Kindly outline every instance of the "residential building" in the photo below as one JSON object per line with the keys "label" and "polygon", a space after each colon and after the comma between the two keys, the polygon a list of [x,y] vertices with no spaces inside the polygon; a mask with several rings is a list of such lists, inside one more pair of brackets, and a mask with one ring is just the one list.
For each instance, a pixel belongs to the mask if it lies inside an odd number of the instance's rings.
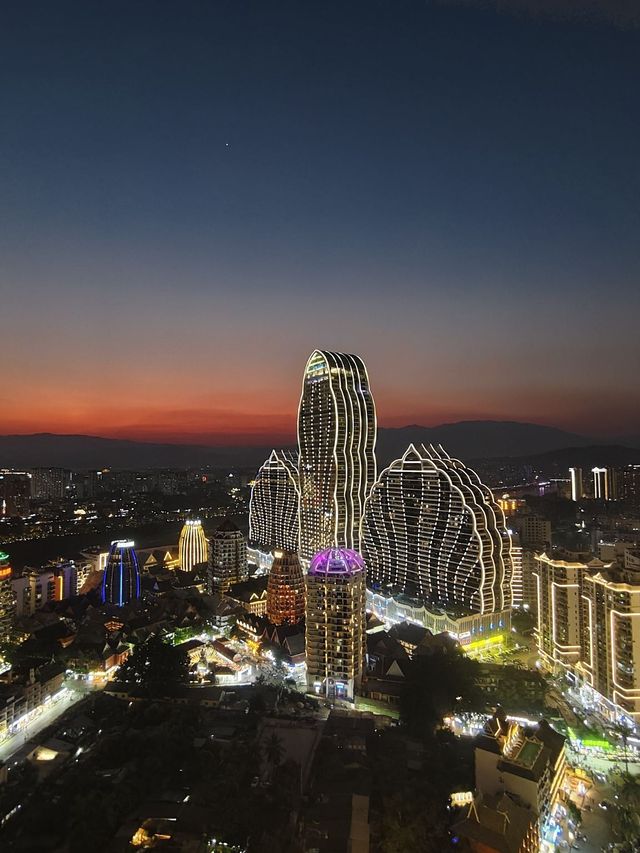
{"label": "residential building", "polygon": [[42,499],[60,499],[64,497],[69,478],[69,473],[62,468],[34,468],[31,473],[31,481],[32,497]]}
{"label": "residential building", "polygon": [[225,593],[232,584],[245,580],[248,576],[247,547],[246,539],[236,524],[227,518],[217,528],[209,540],[208,572],[210,592]]}
{"label": "residential building", "polygon": [[457,608],[469,613],[499,613],[511,609],[513,569],[510,538],[503,513],[492,493],[480,480],[477,474],[439,448],[411,445],[403,456],[383,471],[374,485],[366,504],[362,528],[362,550],[367,566],[369,585],[375,590],[389,591],[423,600],[427,606],[449,609]]}
{"label": "residential building", "polygon": [[533,726],[524,726],[507,718],[500,709],[487,723],[476,740],[475,753],[475,768],[476,790],[481,797],[499,797],[506,793],[536,815],[540,835],[544,835],[544,828],[553,816],[563,784],[566,770],[565,738],[557,732],[544,720]]}
{"label": "residential building", "polygon": [[15,616],[15,605],[12,584],[12,569],[10,563],[9,555],[5,552],[0,550],[0,640],[7,639],[11,632]]}
{"label": "residential building", "polygon": [[273,450],[258,472],[252,485],[249,510],[249,543],[252,561],[261,568],[270,568],[273,549],[297,551],[299,543],[299,479],[297,459],[291,452]]}
{"label": "residential building", "polygon": [[287,624],[297,624],[304,618],[305,610],[305,583],[301,565],[297,553],[293,551],[275,550],[273,563],[268,578],[266,610],[267,617],[274,625]]}
{"label": "residential building", "polygon": [[582,649],[581,662],[578,669],[586,684],[597,694],[594,698],[602,705],[602,709],[615,718],[621,713],[636,723],[640,722],[640,575],[633,571],[616,569],[609,567],[591,572],[585,576],[582,588]]}
{"label": "residential building", "polygon": [[536,633],[539,656],[545,668],[553,672],[562,670],[573,673],[581,657],[582,639],[581,610],[583,585],[585,576],[608,567],[602,561],[592,558],[590,554],[556,551],[549,554],[545,552],[536,556],[536,569],[534,573],[537,587],[537,624]]}
{"label": "residential building", "polygon": [[195,566],[207,563],[207,540],[203,529],[201,520],[198,518],[187,518],[181,531],[178,545],[180,570],[191,572]]}
{"label": "residential building", "polygon": [[31,495],[31,474],[26,472],[0,469],[0,518],[27,515],[29,511],[29,503]]}
{"label": "residential building", "polygon": [[540,836],[536,813],[530,808],[524,806],[506,792],[494,796],[488,795],[477,795],[471,804],[466,818],[453,825],[452,830],[455,836],[466,841],[470,853],[540,853]]}
{"label": "residential building", "polygon": [[581,467],[571,467],[569,470],[570,477],[571,499],[572,501],[577,502],[581,500],[584,496],[583,477],[583,471]]}
{"label": "residential building", "polygon": [[630,464],[617,470],[618,491],[620,499],[628,501],[635,501],[636,505],[640,505],[640,464]]}
{"label": "residential building", "polygon": [[375,441],[377,432],[375,408],[366,367],[357,355],[315,350],[310,357],[305,369],[298,415],[298,432],[300,487],[300,534],[299,555],[305,567],[316,553],[329,547],[336,547],[359,550],[361,525],[365,503],[376,477]]}
{"label": "residential building", "polygon": [[366,626],[365,603],[366,577],[365,564],[361,555],[352,549],[330,548],[320,552],[312,559],[306,579],[306,635],[307,681],[309,689],[330,699],[341,699],[352,701],[362,679],[366,645]]}

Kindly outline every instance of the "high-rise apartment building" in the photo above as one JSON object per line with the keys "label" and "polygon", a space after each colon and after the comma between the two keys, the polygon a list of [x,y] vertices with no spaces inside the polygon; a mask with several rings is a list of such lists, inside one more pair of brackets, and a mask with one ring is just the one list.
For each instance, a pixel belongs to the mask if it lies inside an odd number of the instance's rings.
{"label": "high-rise apartment building", "polygon": [[31,474],[27,472],[0,469],[0,517],[25,516],[29,511],[29,502],[31,495]]}
{"label": "high-rise apartment building", "polygon": [[359,550],[359,533],[366,499],[376,478],[375,444],[376,438],[376,414],[365,365],[357,355],[315,350],[310,357],[305,369],[298,415],[299,470],[300,476],[300,540],[299,553],[303,563],[307,564],[314,554],[330,546]]}
{"label": "high-rise apartment building", "polygon": [[584,496],[583,479],[583,471],[581,467],[571,467],[569,470],[570,476],[571,498],[572,501],[577,502],[581,500]]}
{"label": "high-rise apartment building", "polygon": [[623,500],[634,501],[640,506],[640,465],[636,464],[631,464],[617,470],[618,487],[619,497]]}
{"label": "high-rise apartment building", "polygon": [[355,691],[361,682],[364,666],[366,631],[365,603],[366,581],[365,563],[361,555],[351,549],[328,548],[312,558],[306,580],[306,652],[308,688],[331,699],[353,700]]}
{"label": "high-rise apartment building", "polygon": [[373,487],[366,504],[362,528],[362,549],[371,586],[418,598],[438,607],[463,609],[468,612],[480,614],[508,610],[512,605],[512,563],[510,539],[503,513],[489,489],[482,484],[476,473],[438,448],[411,445],[403,456],[383,471]]}
{"label": "high-rise apartment building", "polygon": [[274,559],[268,576],[266,613],[269,621],[276,625],[285,624],[296,624],[304,618],[305,610],[305,586],[302,568],[297,554],[293,551],[287,551],[276,549],[274,553]]}
{"label": "high-rise apartment building", "polygon": [[214,532],[209,541],[208,566],[209,592],[223,593],[227,591],[231,585],[247,579],[248,575],[247,548],[246,539],[238,527],[229,519],[225,519]]}
{"label": "high-rise apartment building", "polygon": [[299,479],[297,459],[291,452],[273,450],[258,472],[252,486],[249,513],[249,539],[250,547],[259,551],[263,554],[270,554],[275,549],[290,551],[297,551],[299,543]]}
{"label": "high-rise apartment building", "polygon": [[186,519],[180,534],[178,546],[179,560],[179,564],[182,571],[192,571],[196,565],[207,563],[208,557],[208,553],[207,540],[203,529],[201,520],[197,518]]}
{"label": "high-rise apartment building", "polygon": [[539,656],[545,668],[553,672],[564,670],[573,671],[581,659],[582,642],[581,617],[583,583],[586,575],[604,569],[605,564],[589,555],[563,551],[544,553],[536,556],[536,568],[534,574],[537,587],[537,624],[536,633]]}
{"label": "high-rise apartment building", "polygon": [[32,490],[32,497],[44,499],[62,499],[65,495],[65,490],[68,480],[68,472],[61,468],[54,467],[52,468],[36,468],[32,470],[31,486]]}
{"label": "high-rise apartment building", "polygon": [[595,467],[592,469],[593,479],[593,495],[595,500],[610,500],[610,474],[608,469],[604,467]]}
{"label": "high-rise apartment building", "polygon": [[140,598],[140,575],[137,558],[134,548],[134,542],[129,540],[113,540],[111,545],[107,559],[102,582],[102,599],[103,603],[120,607]]}
{"label": "high-rise apartment building", "polygon": [[12,584],[12,569],[10,564],[9,555],[5,552],[0,550],[0,640],[6,640],[10,635],[15,615],[15,605]]}
{"label": "high-rise apartment building", "polygon": [[620,709],[636,723],[640,722],[640,577],[636,573],[608,568],[585,575],[582,590],[582,652],[579,670],[586,683],[609,704]]}
{"label": "high-rise apartment building", "polygon": [[520,537],[518,533],[511,533],[511,540],[512,580],[512,606],[520,608],[526,604],[528,609],[529,605],[524,596],[523,571],[523,550],[520,541]]}

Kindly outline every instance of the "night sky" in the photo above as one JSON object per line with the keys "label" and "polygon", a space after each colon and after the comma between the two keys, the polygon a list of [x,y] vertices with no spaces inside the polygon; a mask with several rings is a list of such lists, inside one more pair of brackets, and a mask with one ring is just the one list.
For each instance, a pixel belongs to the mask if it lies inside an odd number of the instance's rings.
{"label": "night sky", "polygon": [[365,358],[382,425],[431,424],[471,418],[526,420],[609,437],[637,431],[640,421],[640,22],[623,2],[616,13],[584,20],[571,14],[576,3],[555,2],[556,17],[536,13],[544,4],[517,2],[521,14],[497,14],[490,3],[372,2],[188,2],[22,2],[4,4],[0,17],[0,308],[2,323],[0,432],[80,432],[110,436],[219,443],[291,441],[305,360],[315,347],[355,352]]}

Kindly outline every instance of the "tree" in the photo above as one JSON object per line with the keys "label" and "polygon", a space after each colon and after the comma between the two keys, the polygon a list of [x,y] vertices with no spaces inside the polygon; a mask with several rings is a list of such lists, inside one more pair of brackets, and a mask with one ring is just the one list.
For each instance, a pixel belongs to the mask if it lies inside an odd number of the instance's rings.
{"label": "tree", "polygon": [[625,765],[625,770],[627,774],[629,773],[628,758],[628,754],[627,750],[629,737],[633,732],[632,728],[622,721],[617,721],[612,727],[615,732],[621,739],[623,747],[623,753]]}
{"label": "tree", "polygon": [[265,758],[273,768],[277,767],[281,762],[284,754],[284,747],[281,738],[274,732],[265,740],[264,750]]}
{"label": "tree", "polygon": [[159,637],[153,635],[143,643],[138,644],[119,670],[118,679],[128,684],[141,684],[150,692],[156,692],[165,688],[188,683],[189,677],[189,662],[187,652],[177,646],[166,643]]}
{"label": "tree", "polygon": [[614,814],[614,824],[617,832],[628,845],[640,845],[640,777],[626,771],[620,774],[619,778],[615,783],[616,792],[618,797],[618,807]]}
{"label": "tree", "polygon": [[401,720],[416,734],[431,734],[445,715],[457,709],[472,708],[478,704],[478,691],[476,683],[479,667],[478,663],[466,656],[459,647],[437,650],[430,654],[419,654],[414,657],[408,669],[406,681],[400,704]]}

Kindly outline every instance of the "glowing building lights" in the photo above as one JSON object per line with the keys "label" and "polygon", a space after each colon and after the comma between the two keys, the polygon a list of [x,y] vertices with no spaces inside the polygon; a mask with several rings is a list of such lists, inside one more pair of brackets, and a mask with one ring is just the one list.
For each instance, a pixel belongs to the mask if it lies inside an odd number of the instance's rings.
{"label": "glowing building lights", "polygon": [[607,468],[601,467],[595,467],[592,469],[593,479],[593,492],[595,500],[610,500],[610,493],[609,472]]}
{"label": "glowing building lights", "polygon": [[275,549],[297,551],[299,542],[299,518],[298,514],[299,494],[299,481],[297,461],[291,452],[273,450],[268,458],[259,470],[251,490],[249,517],[249,540],[252,547],[267,553]]}
{"label": "glowing building lights", "polygon": [[298,415],[299,470],[300,478],[300,558],[306,564],[318,551],[331,546],[359,549],[359,533],[365,502],[376,476],[375,446],[376,434],[376,414],[365,365],[357,355],[315,350],[310,357],[305,369]]}
{"label": "glowing building lights", "polygon": [[502,510],[491,493],[474,472],[439,448],[410,445],[404,455],[381,473],[366,503],[361,534],[362,551],[366,562],[370,585],[420,599],[433,605],[460,608],[473,613],[499,612],[512,607],[512,563],[510,538]]}
{"label": "glowing building lights", "polygon": [[5,551],[0,551],[0,639],[5,639],[9,636],[13,622],[15,611],[12,583],[11,584],[12,570],[9,560],[9,556]]}
{"label": "glowing building lights", "polygon": [[180,568],[185,571],[192,571],[195,566],[207,562],[207,540],[203,529],[201,519],[186,519],[180,534],[178,547]]}
{"label": "glowing building lights", "polygon": [[274,559],[269,573],[267,589],[267,616],[270,622],[277,625],[285,623],[296,624],[304,618],[305,604],[304,578],[299,558],[295,552],[276,549],[274,553]]}
{"label": "glowing building lights", "polygon": [[245,537],[236,525],[229,519],[225,519],[214,532],[209,541],[208,572],[210,592],[225,593],[233,584],[248,578],[247,547]]}
{"label": "glowing building lights", "polygon": [[569,469],[571,486],[571,500],[575,502],[579,501],[584,497],[583,480],[583,472],[581,467],[572,467]]}
{"label": "glowing building lights", "polygon": [[353,549],[329,548],[315,555],[311,561],[306,581],[306,650],[308,688],[331,699],[353,700],[355,690],[361,683],[364,664],[366,631],[365,615],[366,574],[364,559]]}
{"label": "glowing building lights", "polygon": [[102,601],[106,604],[121,607],[140,597],[140,576],[137,558],[134,548],[134,542],[129,540],[113,540],[107,558],[102,583]]}

